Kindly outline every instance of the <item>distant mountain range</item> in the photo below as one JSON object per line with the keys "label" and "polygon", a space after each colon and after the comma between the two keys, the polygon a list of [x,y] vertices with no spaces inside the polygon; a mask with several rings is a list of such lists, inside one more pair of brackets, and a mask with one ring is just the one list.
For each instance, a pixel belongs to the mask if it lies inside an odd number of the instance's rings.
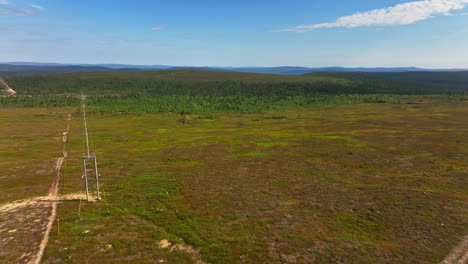
{"label": "distant mountain range", "polygon": [[385,68],[381,67],[373,68],[364,68],[326,67],[314,68],[289,66],[273,67],[202,67],[180,66],[156,65],[138,65],[116,64],[72,64],[50,63],[22,62],[6,62],[0,64],[0,76],[5,75],[28,75],[56,73],[79,72],[104,71],[131,71],[154,70],[177,69],[193,69],[236,72],[258,73],[271,74],[294,75],[298,75],[315,72],[359,72],[382,73],[413,72],[420,72],[443,71],[447,72],[454,71],[467,71],[468,69],[428,69],[412,67],[405,67]]}

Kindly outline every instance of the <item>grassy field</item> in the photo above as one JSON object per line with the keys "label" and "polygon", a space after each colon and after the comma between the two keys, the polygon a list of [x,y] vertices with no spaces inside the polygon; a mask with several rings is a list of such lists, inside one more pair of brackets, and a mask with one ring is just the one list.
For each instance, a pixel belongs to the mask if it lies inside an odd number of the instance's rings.
{"label": "grassy field", "polygon": [[62,155],[62,147],[61,143],[63,130],[66,125],[66,114],[73,112],[73,108],[28,109],[13,108],[11,109],[1,109],[0,114],[0,162],[0,204],[5,202],[23,199],[42,195],[46,195],[49,190],[54,174],[53,169],[57,158]]}
{"label": "grassy field", "polygon": [[[97,202],[66,201],[59,205],[61,234],[54,228],[46,252],[45,263],[195,263],[200,260],[209,263],[437,263],[461,240],[468,225],[468,139],[468,106],[466,102],[438,102],[432,99],[410,104],[366,104],[289,110],[254,114],[217,114],[211,117],[167,113],[131,115],[93,114],[89,116],[91,144],[98,157],[104,200]],[[61,194],[75,193],[83,190],[81,179],[82,129],[79,112],[75,112],[69,136],[69,158],[62,171]],[[162,249],[159,243],[166,238],[172,245]]]}
{"label": "grassy field", "polygon": [[[157,72],[81,73],[26,77],[10,77],[6,80],[21,95],[17,97],[0,97],[0,130],[4,136],[0,141],[1,203],[43,195],[51,186],[55,159],[62,154],[60,132],[64,131],[67,113],[73,113],[67,147],[69,156],[63,164],[60,176],[60,236],[54,227],[43,259],[45,263],[394,263],[439,263],[463,237],[468,226],[468,139],[468,104],[462,88],[464,73],[457,73],[458,79],[446,87],[437,83],[426,88],[425,77],[411,75],[413,83],[391,76],[333,73],[318,73],[300,76],[288,76],[188,70],[170,70]],[[88,94],[91,146],[97,153],[101,179],[102,202],[85,202],[76,198],[85,191],[82,180],[83,130],[79,107],[81,93]],[[47,211],[41,209],[36,219],[47,219]],[[26,229],[15,236],[26,241],[28,233]],[[3,228],[0,232],[8,239],[15,238]],[[13,253],[16,246],[1,238]],[[29,222],[23,217],[19,226]]]}

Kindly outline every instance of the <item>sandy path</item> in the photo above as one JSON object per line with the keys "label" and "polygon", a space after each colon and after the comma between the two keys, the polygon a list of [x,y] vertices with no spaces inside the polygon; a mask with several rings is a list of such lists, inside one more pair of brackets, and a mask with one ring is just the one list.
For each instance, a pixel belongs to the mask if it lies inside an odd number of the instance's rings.
{"label": "sandy path", "polygon": [[40,245],[38,253],[33,263],[39,264],[42,258],[49,239],[50,232],[52,229],[54,221],[57,215],[58,193],[60,173],[61,167],[65,158],[68,156],[66,148],[68,138],[67,138],[70,128],[71,114],[68,115],[67,130],[62,133],[62,141],[63,151],[62,149],[63,156],[57,160],[57,163],[55,168],[56,174],[55,180],[49,192],[49,197],[53,198],[52,203],[52,211],[49,217],[49,221],[48,222],[46,231]]}
{"label": "sandy path", "polygon": [[468,236],[466,236],[452,251],[440,264],[467,264],[468,262]]}
{"label": "sandy path", "polygon": [[[6,204],[0,205],[0,235],[0,263],[40,263],[47,245],[50,233],[56,216],[59,199],[58,195],[60,171],[63,162],[67,155],[66,147],[68,134],[70,126],[71,114],[69,114],[67,129],[62,135],[63,156],[57,159],[55,167],[55,177],[51,187],[47,196],[38,197],[12,202]],[[74,199],[76,195],[72,195],[69,197],[59,197],[65,199],[69,198]]]}
{"label": "sandy path", "polygon": [[8,95],[11,96],[16,94],[16,91],[15,91],[10,87],[9,86],[5,79],[1,77],[0,78],[0,83],[4,86],[6,90],[5,90]]}

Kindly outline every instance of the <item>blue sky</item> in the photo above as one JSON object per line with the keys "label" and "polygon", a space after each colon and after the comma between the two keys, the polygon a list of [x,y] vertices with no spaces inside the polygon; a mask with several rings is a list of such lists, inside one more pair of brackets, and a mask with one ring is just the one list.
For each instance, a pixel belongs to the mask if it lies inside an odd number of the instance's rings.
{"label": "blue sky", "polygon": [[269,1],[257,0],[215,1],[99,0],[66,1],[62,0],[0,0],[0,62],[19,61],[76,63],[118,63],[127,64],[205,66],[304,66],[386,67],[411,66],[430,68],[468,68],[468,0],[437,0],[415,1],[381,0],[347,0]]}

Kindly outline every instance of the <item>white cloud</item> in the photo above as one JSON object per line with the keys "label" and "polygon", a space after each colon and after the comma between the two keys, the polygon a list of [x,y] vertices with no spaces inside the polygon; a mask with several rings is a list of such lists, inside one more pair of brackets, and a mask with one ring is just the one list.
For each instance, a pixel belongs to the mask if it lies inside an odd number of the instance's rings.
{"label": "white cloud", "polygon": [[399,4],[391,7],[356,13],[349,16],[345,16],[338,18],[335,22],[306,25],[300,25],[286,29],[276,30],[273,32],[296,32],[300,33],[322,28],[335,28],[339,27],[348,28],[352,28],[368,26],[383,26],[406,25],[431,18],[437,15],[450,15],[450,11],[464,9],[468,4],[468,0],[425,0],[423,1],[416,1]]}
{"label": "white cloud", "polygon": [[43,7],[38,5],[32,4],[31,5],[31,6],[37,9],[43,10]]}
{"label": "white cloud", "polygon": [[167,29],[166,28],[166,26],[160,26],[156,27],[153,27],[149,30],[154,31],[159,31]]}
{"label": "white cloud", "polygon": [[21,7],[11,3],[6,0],[0,0],[0,15],[15,16],[30,16],[34,15],[38,13],[38,11],[42,9],[42,7],[33,5],[30,5],[33,7]]}
{"label": "white cloud", "polygon": [[462,13],[459,15],[463,16],[467,16],[468,14],[468,13]]}

